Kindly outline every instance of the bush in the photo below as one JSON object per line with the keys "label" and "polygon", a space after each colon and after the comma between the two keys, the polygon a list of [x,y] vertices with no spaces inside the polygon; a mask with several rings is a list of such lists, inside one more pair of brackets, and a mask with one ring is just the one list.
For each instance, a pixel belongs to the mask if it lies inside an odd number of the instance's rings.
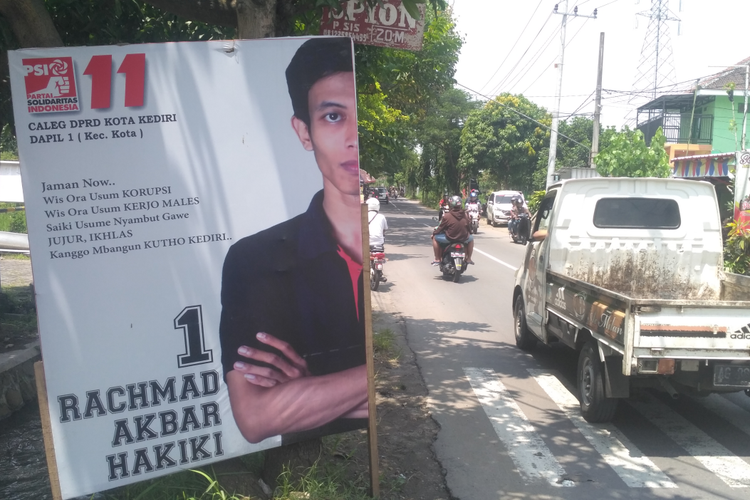
{"label": "bush", "polygon": [[739,223],[732,221],[727,224],[728,234],[724,248],[724,266],[727,271],[744,275],[750,275],[750,225],[743,223]]}

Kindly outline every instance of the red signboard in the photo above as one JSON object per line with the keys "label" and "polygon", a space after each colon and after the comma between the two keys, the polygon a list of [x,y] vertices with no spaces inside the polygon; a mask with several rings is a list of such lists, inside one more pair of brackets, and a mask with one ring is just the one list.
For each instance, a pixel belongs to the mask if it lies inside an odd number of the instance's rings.
{"label": "red signboard", "polygon": [[424,26],[425,4],[419,4],[420,15],[418,19],[413,18],[402,4],[402,0],[384,0],[374,5],[368,5],[363,1],[349,0],[342,3],[342,8],[338,12],[328,8],[324,10],[320,34],[334,36],[350,36],[356,43],[417,51],[421,50]]}

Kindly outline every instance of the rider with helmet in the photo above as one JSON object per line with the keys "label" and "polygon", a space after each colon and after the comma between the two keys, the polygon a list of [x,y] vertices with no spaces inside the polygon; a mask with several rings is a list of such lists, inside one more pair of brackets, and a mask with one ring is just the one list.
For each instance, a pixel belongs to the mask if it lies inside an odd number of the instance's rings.
{"label": "rider with helmet", "polygon": [[462,242],[467,245],[465,262],[468,264],[473,264],[471,257],[474,245],[473,238],[470,232],[470,219],[466,213],[462,208],[462,201],[460,197],[453,196],[448,199],[449,211],[444,214],[437,228],[433,231],[432,242],[435,260],[432,263],[433,266],[439,265],[442,253],[441,248],[452,242]]}
{"label": "rider with helmet", "polygon": [[511,212],[511,219],[508,224],[508,231],[512,234],[515,227],[519,221],[519,216],[524,213],[529,214],[529,210],[524,206],[523,200],[521,196],[517,195],[512,197],[511,200],[512,207]]}
{"label": "rider with helmet", "polygon": [[369,240],[370,248],[374,247],[383,247],[384,243],[384,234],[388,227],[386,219],[383,215],[379,213],[380,203],[377,198],[371,198],[366,201],[368,208],[369,236]]}
{"label": "rider with helmet", "polygon": [[470,193],[468,198],[466,202],[466,213],[472,212],[476,212],[478,218],[481,211],[481,205],[478,198],[478,194],[477,190],[472,189]]}

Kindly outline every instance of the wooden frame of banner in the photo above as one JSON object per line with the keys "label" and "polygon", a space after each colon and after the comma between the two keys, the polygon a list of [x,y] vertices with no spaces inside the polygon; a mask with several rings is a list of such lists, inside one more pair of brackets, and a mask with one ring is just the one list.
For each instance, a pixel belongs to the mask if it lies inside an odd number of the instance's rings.
{"label": "wooden frame of banner", "polygon": [[371,295],[369,285],[369,268],[370,264],[368,211],[366,204],[361,204],[363,267],[362,273],[364,293],[364,315],[366,342],[366,363],[368,383],[368,443],[370,474],[370,496],[379,498],[379,459],[377,447],[377,430],[375,384],[374,358],[372,320]]}
{"label": "wooden frame of banner", "polygon": [[62,497],[56,460],[51,424],[43,362],[38,360],[34,365],[35,380],[39,405],[44,445],[53,500],[62,500]]}

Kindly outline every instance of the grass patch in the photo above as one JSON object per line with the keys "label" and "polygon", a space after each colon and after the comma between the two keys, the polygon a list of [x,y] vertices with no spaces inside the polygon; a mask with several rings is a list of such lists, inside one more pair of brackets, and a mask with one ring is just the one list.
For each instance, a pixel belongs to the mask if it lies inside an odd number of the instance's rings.
{"label": "grass patch", "polygon": [[241,500],[252,500],[253,497],[228,492],[221,485],[212,467],[204,470],[190,470],[144,482],[117,488],[101,494],[104,499],[109,500]]}
{"label": "grass patch", "polygon": [[[19,233],[27,233],[26,217],[25,210],[20,210],[18,211],[12,211],[4,212],[0,211],[0,231]],[[24,205],[20,203],[0,203],[0,209],[18,208]]]}
{"label": "grass patch", "polygon": [[400,357],[400,349],[397,347],[395,333],[389,328],[383,328],[373,333],[373,346],[375,353],[388,357]]}

